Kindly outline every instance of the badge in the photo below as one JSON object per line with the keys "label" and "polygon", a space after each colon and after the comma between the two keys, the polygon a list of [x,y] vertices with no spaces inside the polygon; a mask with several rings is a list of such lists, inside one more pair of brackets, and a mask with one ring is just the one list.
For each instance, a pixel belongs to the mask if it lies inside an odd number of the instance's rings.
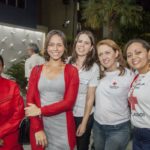
{"label": "badge", "polygon": [[131,110],[135,110],[135,105],[138,104],[137,99],[136,97],[131,95],[128,99],[129,105],[131,109]]}

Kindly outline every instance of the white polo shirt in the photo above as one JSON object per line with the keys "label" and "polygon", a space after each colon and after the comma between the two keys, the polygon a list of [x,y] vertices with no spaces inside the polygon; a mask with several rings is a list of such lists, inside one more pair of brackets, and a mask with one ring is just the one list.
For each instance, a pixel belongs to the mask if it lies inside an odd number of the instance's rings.
{"label": "white polo shirt", "polygon": [[32,56],[28,58],[25,62],[25,77],[29,78],[30,76],[31,71],[34,66],[42,64],[45,62],[44,58],[42,57],[38,54],[33,54]]}
{"label": "white polo shirt", "polygon": [[122,76],[119,76],[119,70],[111,72],[106,72],[106,76],[100,80],[98,87],[97,85],[96,93],[96,97],[95,108],[94,117],[96,121],[100,124],[107,125],[114,125],[122,123],[128,121],[130,118],[130,111],[128,105],[128,94],[130,87],[131,82],[133,79],[134,75],[130,70],[126,69],[125,72],[126,73]]}
{"label": "white polo shirt", "polygon": [[[79,77],[80,81],[78,93],[75,105],[73,111],[74,116],[77,117],[83,117],[84,115],[85,106],[86,102],[86,98],[88,87],[96,87],[98,85],[99,77],[99,68],[97,64],[95,63],[94,63],[90,70],[86,71],[87,70],[79,70]],[[91,113],[93,112],[93,108],[91,112]]]}
{"label": "white polo shirt", "polygon": [[136,80],[133,84],[132,88],[130,89],[129,96],[133,90],[133,95],[136,99],[135,100],[131,102],[132,107],[131,108],[131,120],[132,124],[136,127],[143,128],[150,128],[150,70],[148,73],[144,74],[140,74]]}

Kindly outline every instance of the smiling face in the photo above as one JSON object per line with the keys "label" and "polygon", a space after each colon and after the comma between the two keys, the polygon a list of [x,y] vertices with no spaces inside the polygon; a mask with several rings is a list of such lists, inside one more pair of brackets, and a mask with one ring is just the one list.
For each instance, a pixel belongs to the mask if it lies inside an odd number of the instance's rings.
{"label": "smiling face", "polygon": [[127,61],[131,68],[138,70],[139,73],[143,73],[147,72],[147,71],[149,68],[149,59],[148,59],[150,51],[149,52],[143,47],[141,43],[136,42],[132,43],[132,44],[128,46],[127,51]]}
{"label": "smiling face", "polygon": [[81,34],[78,39],[76,45],[75,50],[78,56],[81,56],[86,57],[88,53],[92,50],[93,47],[90,39],[87,34]]}
{"label": "smiling face", "polygon": [[101,44],[103,45],[99,45],[97,48],[97,49],[99,60],[101,64],[104,68],[106,68],[107,71],[113,71],[117,69],[116,60],[116,59],[118,56],[118,51],[114,51],[113,48],[105,44]]}
{"label": "smiling face", "polygon": [[47,51],[48,55],[49,53],[50,59],[55,60],[60,60],[65,50],[65,48],[62,38],[58,35],[57,34],[53,35],[50,39],[48,45]]}

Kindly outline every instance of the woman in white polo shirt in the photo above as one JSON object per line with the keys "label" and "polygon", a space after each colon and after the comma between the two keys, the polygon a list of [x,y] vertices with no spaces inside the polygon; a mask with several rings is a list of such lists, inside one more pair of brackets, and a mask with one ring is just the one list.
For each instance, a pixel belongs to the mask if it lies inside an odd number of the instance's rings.
{"label": "woman in white polo shirt", "polygon": [[93,134],[94,138],[94,144],[95,150],[125,150],[127,145],[130,138],[130,112],[129,110],[127,96],[128,98],[128,93],[131,81],[133,77],[133,73],[125,67],[125,62],[122,55],[120,47],[112,40],[108,39],[104,39],[106,40],[99,41],[97,45],[97,49],[99,60],[99,65],[101,70],[99,86],[98,84],[96,91],[96,96],[94,116]]}
{"label": "woman in white polo shirt", "polygon": [[139,39],[133,39],[126,44],[125,49],[126,54],[127,58],[127,61],[131,68],[135,69],[138,73],[137,75],[132,82],[129,94],[129,100],[131,108],[131,121],[134,127],[133,134],[133,150],[150,150],[150,44],[147,42],[143,40]]}
{"label": "woman in white polo shirt", "polygon": [[95,95],[95,90],[98,83],[99,75],[99,68],[97,64],[95,63],[97,54],[96,56],[95,42],[93,34],[89,31],[81,31],[76,37],[74,42],[73,49],[73,53],[71,58],[69,62],[74,65],[78,69],[80,82],[79,87],[79,89],[75,105],[73,111],[77,129],[76,133],[77,139],[77,149],[80,150],[88,150],[90,140],[91,130],[93,123],[93,106]]}

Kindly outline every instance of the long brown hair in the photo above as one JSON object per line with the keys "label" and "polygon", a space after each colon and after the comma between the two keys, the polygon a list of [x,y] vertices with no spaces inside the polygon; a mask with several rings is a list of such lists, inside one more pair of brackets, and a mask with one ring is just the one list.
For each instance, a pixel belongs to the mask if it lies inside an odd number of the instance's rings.
{"label": "long brown hair", "polygon": [[86,59],[85,60],[83,63],[82,68],[86,70],[87,71],[93,66],[94,62],[96,62],[97,57],[97,53],[95,45],[95,40],[93,35],[92,32],[85,30],[86,31],[82,31],[78,33],[74,41],[73,48],[72,56],[69,62],[70,63],[72,64],[75,63],[78,57],[78,56],[75,49],[76,49],[76,45],[80,36],[80,35],[85,34],[88,36],[91,42],[91,46],[93,46],[93,49],[90,51],[89,52],[87,55]]}
{"label": "long brown hair", "polygon": [[[126,63],[123,57],[122,52],[118,44],[114,41],[110,39],[105,39],[100,41],[99,41],[97,45],[97,50],[98,48],[98,47],[102,45],[106,45],[112,48],[115,52],[118,51],[118,54],[117,61],[119,64],[118,68],[120,72],[119,75],[124,75],[125,71]],[[98,61],[100,69],[100,78],[103,78],[105,75],[105,67],[104,70],[102,69],[100,61]]]}
{"label": "long brown hair", "polygon": [[4,66],[4,60],[2,56],[0,54],[0,61],[2,65],[3,68]]}
{"label": "long brown hair", "polygon": [[62,39],[64,47],[65,47],[65,50],[63,55],[61,59],[62,59],[63,62],[65,62],[67,57],[67,43],[65,34],[61,31],[59,30],[51,30],[47,35],[45,42],[44,50],[44,54],[45,60],[49,61],[50,57],[47,51],[47,50],[49,43],[49,42],[53,35],[57,35]]}

